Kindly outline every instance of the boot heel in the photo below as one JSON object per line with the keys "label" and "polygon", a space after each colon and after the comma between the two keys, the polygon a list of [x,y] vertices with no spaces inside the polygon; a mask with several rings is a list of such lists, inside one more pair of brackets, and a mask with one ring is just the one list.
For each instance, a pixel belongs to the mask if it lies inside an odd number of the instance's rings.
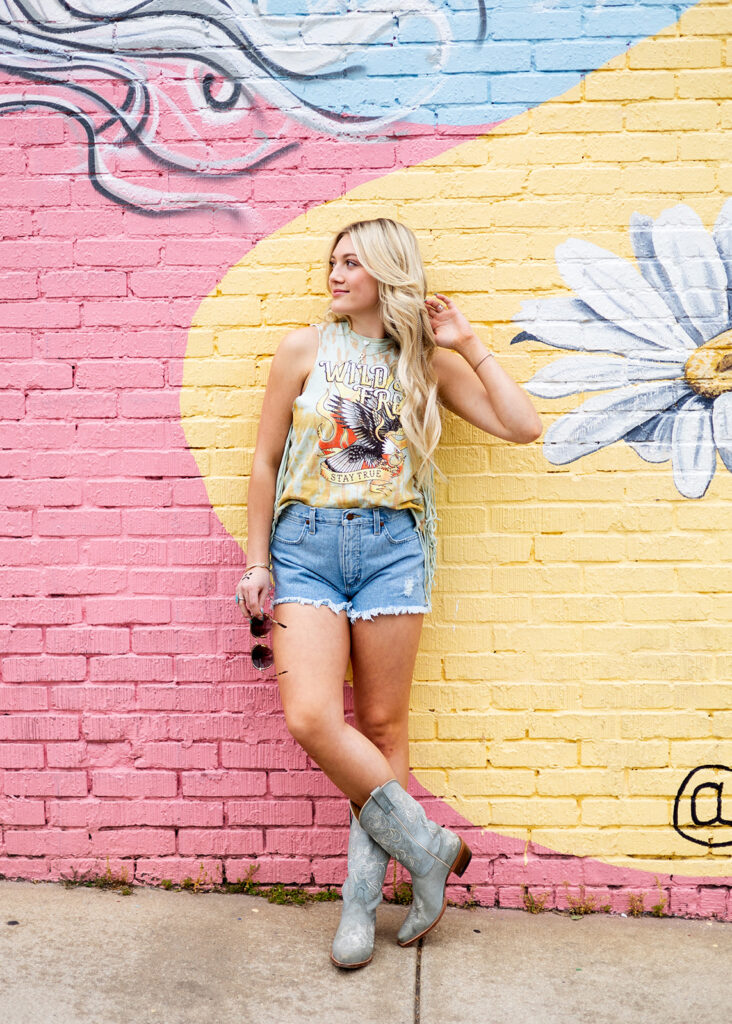
{"label": "boot heel", "polygon": [[469,864],[472,858],[472,852],[465,842],[461,838],[461,845],[460,850],[451,870],[459,877],[463,875]]}

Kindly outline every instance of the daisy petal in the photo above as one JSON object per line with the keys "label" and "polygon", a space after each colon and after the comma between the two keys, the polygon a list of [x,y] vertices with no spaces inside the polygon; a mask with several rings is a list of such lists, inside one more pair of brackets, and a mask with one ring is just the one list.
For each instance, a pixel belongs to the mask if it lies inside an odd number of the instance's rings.
{"label": "daisy petal", "polygon": [[630,222],[630,237],[636,259],[641,273],[648,282],[662,297],[677,320],[697,345],[702,344],[704,340],[688,316],[684,307],[673,288],[664,267],[658,260],[653,240],[653,218],[636,212],[632,214]]}
{"label": "daisy petal", "polygon": [[658,293],[635,269],[629,262],[591,243],[576,239],[570,239],[556,247],[557,265],[567,285],[600,316],[660,347],[690,350],[695,348],[694,343],[675,321],[672,312]]}
{"label": "daisy petal", "polygon": [[693,394],[677,411],[675,415],[672,438],[672,457],[674,481],[678,490],[684,497],[698,498],[704,495],[714,474],[716,466],[716,450],[714,444],[712,429],[712,409],[710,400]]}
{"label": "daisy petal", "polygon": [[530,393],[539,397],[555,398],[577,393],[621,387],[650,380],[669,380],[682,375],[683,367],[674,367],[667,363],[657,363],[619,358],[600,358],[589,356],[570,356],[556,360],[538,371],[525,386]]}
{"label": "daisy petal", "polygon": [[639,359],[649,358],[655,361],[668,360],[683,365],[686,358],[686,349],[663,349],[651,344],[632,333],[630,324],[624,330],[606,321],[597,319],[593,311],[579,300],[567,296],[547,299],[524,301],[514,321],[523,325],[528,333],[541,342],[557,348],[584,351],[606,352],[635,357]]}
{"label": "daisy petal", "polygon": [[729,328],[727,297],[727,276],[717,248],[711,236],[705,229],[697,213],[685,204],[680,204],[663,212],[653,225],[653,243],[656,254],[676,294],[683,305],[686,313],[705,342]]}
{"label": "daisy petal", "polygon": [[713,406],[713,417],[712,415],[714,441],[726,468],[732,472],[732,392],[727,392],[716,399]]}
{"label": "daisy petal", "polygon": [[671,444],[675,412],[673,408],[661,413],[627,433],[624,439],[629,446],[645,461],[652,463],[660,463],[668,461],[672,453]]}
{"label": "daisy petal", "polygon": [[568,463],[602,448],[618,440],[637,426],[649,420],[690,392],[686,383],[669,383],[632,386],[590,398],[572,412],[560,418],[551,425],[545,437],[544,452],[549,462],[556,465]]}
{"label": "daisy petal", "polygon": [[[732,290],[732,200],[728,200],[723,206],[714,228],[713,233],[714,240],[726,271],[728,286]],[[728,309],[728,318],[732,322],[732,309]]]}

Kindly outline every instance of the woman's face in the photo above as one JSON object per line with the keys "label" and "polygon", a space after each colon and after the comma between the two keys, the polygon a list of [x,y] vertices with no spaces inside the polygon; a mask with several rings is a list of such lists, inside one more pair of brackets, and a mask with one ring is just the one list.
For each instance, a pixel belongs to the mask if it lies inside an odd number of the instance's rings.
{"label": "woman's face", "polygon": [[330,258],[330,269],[328,284],[332,297],[331,308],[334,313],[340,315],[360,315],[379,312],[378,282],[361,264],[355,252],[349,234],[345,234],[337,243]]}

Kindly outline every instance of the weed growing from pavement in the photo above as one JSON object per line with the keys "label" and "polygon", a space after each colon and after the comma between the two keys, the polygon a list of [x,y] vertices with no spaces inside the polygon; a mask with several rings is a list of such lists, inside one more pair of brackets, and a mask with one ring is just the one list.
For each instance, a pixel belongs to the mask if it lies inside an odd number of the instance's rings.
{"label": "weed growing from pavement", "polygon": [[113,873],[109,864],[109,860],[107,856],[105,872],[101,875],[95,875],[91,870],[81,873],[73,867],[71,877],[62,876],[60,880],[66,888],[81,886],[102,889],[114,889],[119,891],[121,895],[132,895],[133,888],[128,879],[127,871],[124,867],[117,876]]}
{"label": "weed growing from pavement", "polygon": [[530,891],[526,885],[522,885],[523,895],[523,901],[524,907],[529,913],[536,914],[540,913],[544,911],[546,902],[549,897],[550,893],[544,893],[539,897],[535,897]]}
{"label": "weed growing from pavement", "polygon": [[597,908],[594,894],[585,895],[585,885],[579,885],[579,898],[575,899],[570,895],[568,883],[565,880],[563,883],[570,909],[570,916],[573,918],[578,918],[591,913],[603,912],[608,913],[612,910],[609,904],[605,904]]}

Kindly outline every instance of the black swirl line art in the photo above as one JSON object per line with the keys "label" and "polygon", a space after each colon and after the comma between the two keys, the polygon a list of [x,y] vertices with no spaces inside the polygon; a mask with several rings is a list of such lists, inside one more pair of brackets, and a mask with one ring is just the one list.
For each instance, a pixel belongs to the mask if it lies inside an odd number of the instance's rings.
{"label": "black swirl line art", "polygon": [[[318,133],[372,142],[390,126],[416,110],[438,90],[451,43],[450,26],[438,0],[359,0],[349,7],[315,4],[310,14],[288,17],[272,15],[263,0],[21,0],[0,0],[0,68],[12,79],[30,83],[19,89],[6,82],[0,93],[0,114],[29,110],[57,111],[81,126],[90,151],[85,168],[94,187],[106,197],[142,213],[167,214],[214,205],[242,205],[235,196],[200,189],[201,181],[251,174],[301,143],[294,121]],[[385,43],[411,17],[430,27],[424,56],[430,68],[409,98],[395,96],[372,114],[347,113],[341,108],[338,84],[364,75],[364,55],[376,46],[395,54]],[[306,99],[300,86],[316,80],[329,86],[321,104]],[[175,190],[167,180],[176,174],[193,186],[193,191]],[[150,181],[150,164],[161,170],[152,186],[134,181],[136,171]]]}
{"label": "black swirl line art", "polygon": [[680,786],[675,799],[673,814],[673,826],[676,832],[686,840],[710,849],[732,846],[732,768],[722,765],[702,765],[689,772]]}

